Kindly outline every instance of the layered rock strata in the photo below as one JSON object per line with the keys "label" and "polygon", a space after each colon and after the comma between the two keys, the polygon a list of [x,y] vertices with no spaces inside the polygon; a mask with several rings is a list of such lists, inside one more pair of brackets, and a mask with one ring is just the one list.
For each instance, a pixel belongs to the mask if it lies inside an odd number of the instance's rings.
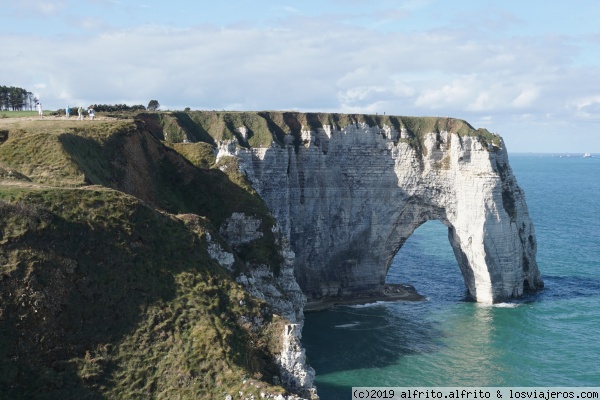
{"label": "layered rock strata", "polygon": [[279,222],[282,233],[288,238],[295,256],[293,263],[295,277],[311,304],[339,299],[381,295],[385,292],[385,278],[395,255],[417,227],[429,220],[439,220],[448,227],[448,236],[469,293],[479,302],[491,303],[519,296],[529,290],[537,290],[543,286],[536,261],[536,238],[523,193],[512,174],[503,140],[497,136],[492,143],[480,136],[441,131],[422,134],[417,138],[403,128],[373,127],[356,122],[340,130],[327,125],[317,130],[302,129],[299,137],[289,137],[284,144],[274,144],[265,148],[244,148],[233,142],[220,143],[217,156],[232,155],[243,159],[242,168]]}

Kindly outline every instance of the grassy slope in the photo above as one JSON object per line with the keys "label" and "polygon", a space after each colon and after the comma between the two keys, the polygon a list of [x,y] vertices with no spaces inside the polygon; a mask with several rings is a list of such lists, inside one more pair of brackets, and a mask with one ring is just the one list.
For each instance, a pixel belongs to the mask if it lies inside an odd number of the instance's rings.
{"label": "grassy slope", "polygon": [[[2,110],[4,111],[0,111],[0,118],[5,118],[26,117],[38,117],[38,112],[37,110],[29,111],[14,111]],[[48,115],[52,113],[54,111],[43,110],[43,115]]]}
{"label": "grassy slope", "polygon": [[[245,259],[244,261],[265,262],[275,268],[280,260],[277,249],[267,245],[275,240],[271,229],[273,222],[263,201],[237,171],[237,167],[208,169],[198,168],[214,164],[214,154],[206,148],[205,143],[184,144],[173,144],[175,148],[184,147],[192,151],[181,150],[191,161],[172,149],[165,146],[152,135],[145,124],[129,120],[97,122],[62,121],[29,121],[12,127],[10,136],[0,148],[0,167],[6,170],[8,166],[38,183],[64,187],[75,187],[92,184],[113,188],[132,195],[157,208],[173,213],[192,213],[207,217],[216,229],[234,212],[258,215],[263,219],[264,247],[259,250],[265,254],[265,259]],[[223,162],[235,163],[234,159]]]}
{"label": "grassy slope", "polygon": [[[0,146],[0,172],[5,171],[0,192],[0,398],[218,398],[238,390],[259,395],[261,385],[273,393],[281,390],[263,383],[277,373],[272,357],[282,321],[273,321],[262,303],[249,297],[227,272],[208,257],[204,233],[219,237],[215,230],[234,210],[263,216],[265,231],[269,231],[273,221],[267,217],[264,205],[248,187],[240,187],[220,170],[201,170],[162,144],[132,121],[100,122],[85,125],[66,121],[32,121],[0,125],[6,133]],[[246,268],[250,262],[276,264],[278,254],[272,243],[262,243],[239,254],[238,269]],[[265,322],[261,330],[246,321],[254,318]]]}

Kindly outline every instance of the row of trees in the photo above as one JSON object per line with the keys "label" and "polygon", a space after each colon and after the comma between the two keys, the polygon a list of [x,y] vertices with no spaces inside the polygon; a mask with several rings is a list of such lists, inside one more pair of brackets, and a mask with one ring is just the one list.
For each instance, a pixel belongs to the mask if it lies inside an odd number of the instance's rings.
{"label": "row of trees", "polygon": [[155,111],[159,109],[160,105],[157,100],[151,100],[147,107],[141,105],[137,105],[129,106],[125,104],[117,104],[113,105],[105,104],[94,104],[90,107],[99,112],[108,112],[127,111],[131,111],[146,110]]}
{"label": "row of trees", "polygon": [[22,88],[10,86],[0,86],[0,111],[6,111],[4,110],[14,111],[33,110],[37,100],[32,93]]}
{"label": "row of trees", "polygon": [[[30,92],[22,88],[10,86],[0,86],[0,111],[14,111],[33,110],[38,101],[38,99]],[[108,105],[106,104],[95,104],[90,107],[99,112],[131,111],[146,110],[155,111],[159,109],[160,105],[157,100],[151,100],[149,103],[147,108],[142,105],[137,105],[129,106],[125,104]]]}
{"label": "row of trees", "polygon": [[129,106],[125,104],[117,104],[113,105],[107,104],[94,104],[90,106],[97,112],[110,112],[129,111],[146,110],[146,107],[142,105],[137,105]]}

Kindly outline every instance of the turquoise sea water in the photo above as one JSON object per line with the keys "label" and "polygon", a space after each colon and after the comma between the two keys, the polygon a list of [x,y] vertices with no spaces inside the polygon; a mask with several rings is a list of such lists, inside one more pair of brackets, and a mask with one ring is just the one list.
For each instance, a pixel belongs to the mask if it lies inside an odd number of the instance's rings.
{"label": "turquoise sea water", "polygon": [[447,229],[438,221],[430,221],[417,230],[397,255],[386,279],[390,282],[409,282],[428,299],[424,302],[379,303],[372,305],[340,307],[333,310],[307,314],[303,338],[309,360],[317,373],[316,384],[322,400],[350,399],[352,386],[600,386],[600,155],[590,158],[527,154],[512,154],[510,161],[518,183],[524,190],[538,240],[537,260],[546,286],[542,292],[515,302],[484,306],[468,301],[462,278],[447,238]]}

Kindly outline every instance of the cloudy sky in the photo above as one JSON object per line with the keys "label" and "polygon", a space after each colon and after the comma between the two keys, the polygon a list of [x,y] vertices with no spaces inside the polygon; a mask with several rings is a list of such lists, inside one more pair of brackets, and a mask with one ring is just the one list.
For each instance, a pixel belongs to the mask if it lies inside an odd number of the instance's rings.
{"label": "cloudy sky", "polygon": [[510,152],[600,152],[600,4],[595,0],[450,0],[222,0],[216,1],[136,0],[0,0],[0,85],[20,86],[37,94],[47,110],[96,103],[146,104],[155,98],[163,109],[289,110],[406,115],[450,116],[465,119],[476,127],[484,127],[503,136]]}

